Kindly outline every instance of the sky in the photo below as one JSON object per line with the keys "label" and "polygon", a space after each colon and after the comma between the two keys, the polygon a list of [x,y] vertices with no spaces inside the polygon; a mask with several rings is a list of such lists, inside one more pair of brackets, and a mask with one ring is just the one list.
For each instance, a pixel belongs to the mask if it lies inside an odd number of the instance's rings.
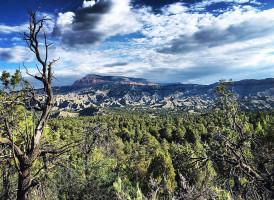
{"label": "sky", "polygon": [[69,85],[88,74],[113,75],[145,78],[157,83],[174,82],[206,84],[214,83],[221,79],[231,79],[235,81],[245,79],[261,79],[274,77],[274,0],[96,0],[87,1],[79,0],[12,0],[6,1],[2,0],[0,6],[0,75],[3,70],[13,73],[18,68],[22,69],[22,73],[33,85],[38,84],[28,77],[23,67],[23,63],[31,73],[37,74],[35,55],[30,51],[22,37],[22,33],[28,31],[28,23],[29,17],[25,6],[33,9],[42,6],[37,15],[38,19],[46,15],[52,20],[46,22],[44,29],[50,42],[55,43],[50,47],[49,54],[51,59],[61,58],[54,66],[54,85]]}

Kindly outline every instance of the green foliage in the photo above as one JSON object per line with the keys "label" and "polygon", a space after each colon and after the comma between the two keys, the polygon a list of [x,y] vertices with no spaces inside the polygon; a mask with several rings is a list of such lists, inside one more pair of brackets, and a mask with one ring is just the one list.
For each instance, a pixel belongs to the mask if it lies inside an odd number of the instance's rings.
{"label": "green foliage", "polygon": [[[204,165],[203,162],[195,162],[195,158],[200,157],[206,157],[206,153],[210,147],[215,147],[214,151],[221,153],[225,151],[223,144],[218,142],[210,129],[217,129],[224,132],[228,138],[232,139],[235,137],[231,131],[225,127],[225,123],[222,113],[215,113],[211,112],[198,115],[190,115],[182,117],[174,116],[165,117],[161,116],[139,115],[138,114],[132,115],[126,114],[57,119],[51,119],[50,125],[55,134],[49,133],[49,140],[57,145],[61,141],[68,143],[78,140],[83,137],[84,131],[81,127],[86,126],[94,126],[97,124],[107,124],[112,130],[108,138],[112,138],[109,145],[107,147],[95,142],[88,156],[88,164],[84,160],[84,154],[81,149],[76,147],[69,153],[70,168],[73,172],[72,177],[78,176],[74,182],[74,178],[70,179],[77,191],[68,189],[60,188],[59,193],[63,195],[68,199],[69,194],[74,191],[74,195],[79,193],[79,197],[74,196],[75,199],[82,197],[88,198],[91,195],[103,196],[107,199],[119,198],[122,199],[139,199],[141,194],[143,198],[151,198],[151,189],[150,182],[151,178],[155,179],[160,189],[157,194],[157,199],[163,199],[178,193],[177,184],[175,178],[175,172],[178,171],[186,177],[190,188],[195,186],[195,191],[199,192],[203,192],[204,188],[212,193],[215,199],[221,199],[232,198],[230,193],[226,186],[220,180],[226,179],[231,182],[231,188],[234,184],[233,179],[229,178],[230,166],[220,163],[217,165],[210,161]],[[245,113],[246,121],[244,127],[245,132],[249,135],[253,133],[253,127],[258,130],[263,130],[264,134],[259,134],[261,143],[269,147],[269,141],[273,140],[273,136],[270,136],[271,128],[270,128],[274,121],[272,113],[262,113],[258,119],[256,113]],[[252,151],[250,145],[248,148],[244,149],[245,153],[252,162],[259,162],[256,148]],[[267,167],[269,171],[273,165],[269,163]],[[68,170],[61,176],[67,176]],[[243,121],[243,115],[238,119]],[[85,173],[88,167],[88,177]],[[93,137],[90,137],[90,141],[93,141]],[[268,141],[264,139],[269,136]],[[269,148],[266,152],[270,152]],[[243,186],[247,183],[243,182]]]}
{"label": "green foliage", "polygon": [[13,73],[15,74],[11,76],[11,84],[13,87],[13,89],[19,84],[22,79],[21,77],[21,73],[20,70],[17,69],[15,73]]}
{"label": "green foliage", "polygon": [[219,85],[216,87],[214,96],[217,102],[216,103],[216,107],[227,114],[230,114],[227,112],[231,111],[235,111],[238,107],[238,104],[236,100],[236,98],[232,92],[232,87],[233,83],[231,79],[227,82],[227,81],[223,79],[219,81]]}
{"label": "green foliage", "polygon": [[4,85],[4,88],[8,88],[9,87],[10,79],[9,81],[10,77],[10,73],[5,71],[3,71],[0,79],[1,80],[3,85]]}
{"label": "green foliage", "polygon": [[265,132],[264,134],[264,129],[262,127],[260,122],[258,122],[257,126],[255,131],[256,135],[260,136],[264,136]]}
{"label": "green foliage", "polygon": [[138,183],[137,182],[135,189],[134,186],[133,188],[131,184],[126,186],[125,182],[122,182],[121,178],[119,177],[118,177],[116,182],[113,183],[113,186],[116,192],[116,194],[119,199],[128,200],[143,200],[143,196]]}
{"label": "green foliage", "polygon": [[[54,147],[62,150],[60,154],[52,156],[47,156],[47,168],[43,168],[44,160],[40,157],[34,164],[32,175],[40,173],[38,177],[44,182],[40,186],[46,195],[45,199],[128,199],[132,200],[151,199],[193,199],[200,195],[201,199],[245,199],[241,194],[250,187],[250,179],[237,168],[223,161],[224,157],[234,155],[227,148],[227,139],[236,147],[238,140],[237,128],[233,127],[233,117],[242,128],[244,138],[256,138],[256,143],[246,142],[241,151],[252,166],[256,166],[255,171],[269,172],[274,169],[273,162],[267,162],[261,166],[262,161],[273,160],[274,128],[274,117],[273,112],[238,112],[238,106],[234,96],[229,90],[232,83],[222,80],[217,88],[218,112],[210,112],[190,115],[183,113],[152,111],[145,112],[140,110],[128,112],[106,110],[110,113],[100,116],[84,116],[73,118],[51,119],[48,126],[45,130],[41,144],[50,149]],[[4,103],[0,104],[2,115],[11,116],[8,120],[13,124],[17,124],[13,128],[15,143],[22,149],[26,141],[21,133],[26,132],[25,123],[33,130],[32,114],[20,102],[20,98],[24,98],[24,93],[18,93],[17,98],[9,95],[5,91],[14,89],[20,81],[20,74],[17,70],[13,76],[6,72],[2,73],[1,79],[6,90],[1,92],[0,99]],[[11,158],[6,162],[0,162],[0,177],[4,178],[9,174],[10,182],[16,180],[14,162]],[[178,173],[185,177],[185,190],[179,187]],[[7,134],[3,119],[0,124],[0,139]],[[83,111],[83,115],[92,113],[97,110],[93,107]],[[215,163],[212,159],[216,154],[225,155]],[[3,178],[0,185],[0,196],[5,187]],[[94,128],[94,132],[89,132],[87,127]],[[6,166],[10,166],[10,170],[3,170]],[[37,199],[34,191],[32,199]],[[237,175],[232,178],[231,174]],[[41,191],[38,187],[36,192]],[[2,152],[6,153],[3,147]],[[239,188],[235,189],[238,183]]]}
{"label": "green foliage", "polygon": [[152,159],[148,169],[148,181],[151,176],[154,180],[155,178],[159,185],[165,185],[165,189],[162,191],[159,192],[165,193],[165,192],[169,194],[173,193],[176,187],[175,176],[175,172],[174,168],[172,164],[172,161],[168,153],[160,152],[156,155],[155,155],[153,159]]}
{"label": "green foliage", "polygon": [[[53,199],[143,199],[151,199],[153,195],[151,189],[151,178],[157,181],[155,183],[158,188],[157,199],[171,198],[179,194],[178,184],[174,177],[178,171],[186,178],[189,191],[201,192],[210,191],[213,199],[233,199],[227,184],[234,188],[234,180],[230,178],[230,168],[228,164],[208,162],[195,162],[197,157],[206,157],[206,153],[211,148],[216,152],[225,153],[224,145],[216,140],[213,130],[223,131],[227,138],[231,139],[235,138],[234,132],[229,129],[222,113],[211,112],[202,114],[184,115],[176,114],[167,116],[163,115],[137,114],[119,114],[57,119],[51,119],[43,138],[43,144],[59,147],[76,143],[70,151],[62,155],[56,160],[51,156],[48,171],[42,170],[42,177],[49,177],[50,181],[45,181],[43,187],[47,187],[48,198]],[[258,136],[258,142],[265,148],[258,150],[257,146],[247,145],[244,151],[251,163],[259,163],[263,157],[262,155],[271,154],[273,146],[273,126],[274,122],[273,113],[259,112],[242,113],[237,119],[243,122],[245,117],[244,131],[247,136],[252,136],[253,132]],[[92,135],[86,137],[85,126],[95,127],[97,125],[107,126],[112,130],[108,133],[104,131],[96,137]],[[16,104],[17,111],[13,114],[23,119],[23,107]],[[43,160],[38,159],[34,166],[33,175],[39,171]],[[16,141],[20,146],[24,141],[19,136],[20,132],[18,130]],[[83,145],[85,139],[90,146],[90,151],[86,151]],[[269,172],[273,167],[273,163],[268,163],[264,166]],[[248,184],[241,176],[239,180],[244,188]],[[19,129],[23,132],[24,120],[19,123]],[[5,132],[0,124],[0,132]],[[12,111],[5,108],[5,112]],[[221,180],[228,180],[226,184]]]}
{"label": "green foliage", "polygon": [[79,111],[79,116],[92,116],[97,112],[99,111],[99,108],[95,106],[90,106],[90,107],[82,109],[83,110]]}
{"label": "green foliage", "polygon": [[5,89],[8,89],[10,85],[11,87],[12,85],[12,89],[13,89],[22,81],[21,74],[20,70],[17,69],[13,75],[11,76],[9,72],[3,71],[0,79],[1,80],[3,85]]}
{"label": "green foliage", "polygon": [[[0,141],[4,140],[3,139],[11,141],[13,145],[17,147],[24,152],[25,149],[30,147],[31,144],[29,139],[33,132],[34,126],[32,113],[28,110],[25,104],[26,95],[24,91],[25,85],[22,81],[20,71],[16,69],[16,72],[12,75],[5,71],[3,71],[0,79],[4,87],[1,87],[0,94]],[[12,156],[14,151],[14,150],[11,146],[10,149],[6,142],[0,144],[0,175],[3,179],[3,185],[0,185],[0,198],[8,199],[15,199],[16,193],[14,193],[16,184],[14,184],[18,179],[16,166],[20,163],[18,157]],[[22,83],[22,88],[16,91],[15,88],[20,83]],[[34,163],[35,166],[39,167],[39,163]],[[4,198],[2,195],[6,196],[7,193],[9,198]]]}

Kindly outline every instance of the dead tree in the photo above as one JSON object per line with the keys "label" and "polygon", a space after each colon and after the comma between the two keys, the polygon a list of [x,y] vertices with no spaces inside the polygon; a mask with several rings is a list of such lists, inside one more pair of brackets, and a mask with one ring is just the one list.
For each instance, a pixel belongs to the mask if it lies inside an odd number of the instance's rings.
{"label": "dead tree", "polygon": [[[45,21],[50,19],[46,18],[36,19],[39,8],[37,10],[27,9],[30,17],[28,34],[26,31],[23,35],[28,47],[35,55],[37,60],[41,66],[36,65],[39,75],[30,74],[26,68],[27,74],[33,77],[43,84],[44,92],[42,95],[36,95],[35,90],[28,85],[25,81],[22,85],[22,89],[18,90],[14,90],[19,81],[15,84],[12,78],[10,83],[13,87],[9,89],[9,76],[3,78],[3,73],[2,76],[3,80],[2,81],[5,85],[6,90],[2,91],[1,105],[2,108],[0,121],[3,126],[0,140],[0,144],[10,149],[10,153],[9,157],[13,158],[18,175],[17,200],[25,200],[29,199],[29,192],[31,188],[39,184],[40,181],[31,176],[32,169],[34,162],[40,154],[41,139],[48,122],[54,101],[52,86],[53,73],[52,66],[58,60],[53,60],[49,61],[48,56],[48,51],[51,44],[48,43],[44,28]],[[41,42],[43,43],[44,49],[44,57],[41,56]],[[33,119],[32,125],[30,125],[29,119],[30,115]],[[18,125],[23,119],[24,127]],[[32,110],[32,112],[28,111],[26,107]]]}

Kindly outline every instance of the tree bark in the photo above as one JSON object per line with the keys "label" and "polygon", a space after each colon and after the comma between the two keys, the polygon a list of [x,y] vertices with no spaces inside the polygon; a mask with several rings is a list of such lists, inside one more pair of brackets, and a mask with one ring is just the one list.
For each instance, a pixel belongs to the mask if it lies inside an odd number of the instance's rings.
{"label": "tree bark", "polygon": [[18,179],[18,187],[17,196],[17,200],[29,200],[29,191],[31,183],[31,175],[30,177],[31,171],[31,167],[24,168],[24,165],[23,168],[20,173]]}

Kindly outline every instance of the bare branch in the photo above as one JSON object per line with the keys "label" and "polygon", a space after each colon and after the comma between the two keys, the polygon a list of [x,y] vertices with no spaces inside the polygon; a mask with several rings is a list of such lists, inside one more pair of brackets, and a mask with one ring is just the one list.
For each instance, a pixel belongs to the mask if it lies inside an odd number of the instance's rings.
{"label": "bare branch", "polygon": [[11,148],[13,147],[15,152],[17,156],[24,156],[24,154],[17,145],[14,144],[14,146],[13,143],[10,139],[6,138],[0,138],[0,143],[3,144],[9,145]]}

